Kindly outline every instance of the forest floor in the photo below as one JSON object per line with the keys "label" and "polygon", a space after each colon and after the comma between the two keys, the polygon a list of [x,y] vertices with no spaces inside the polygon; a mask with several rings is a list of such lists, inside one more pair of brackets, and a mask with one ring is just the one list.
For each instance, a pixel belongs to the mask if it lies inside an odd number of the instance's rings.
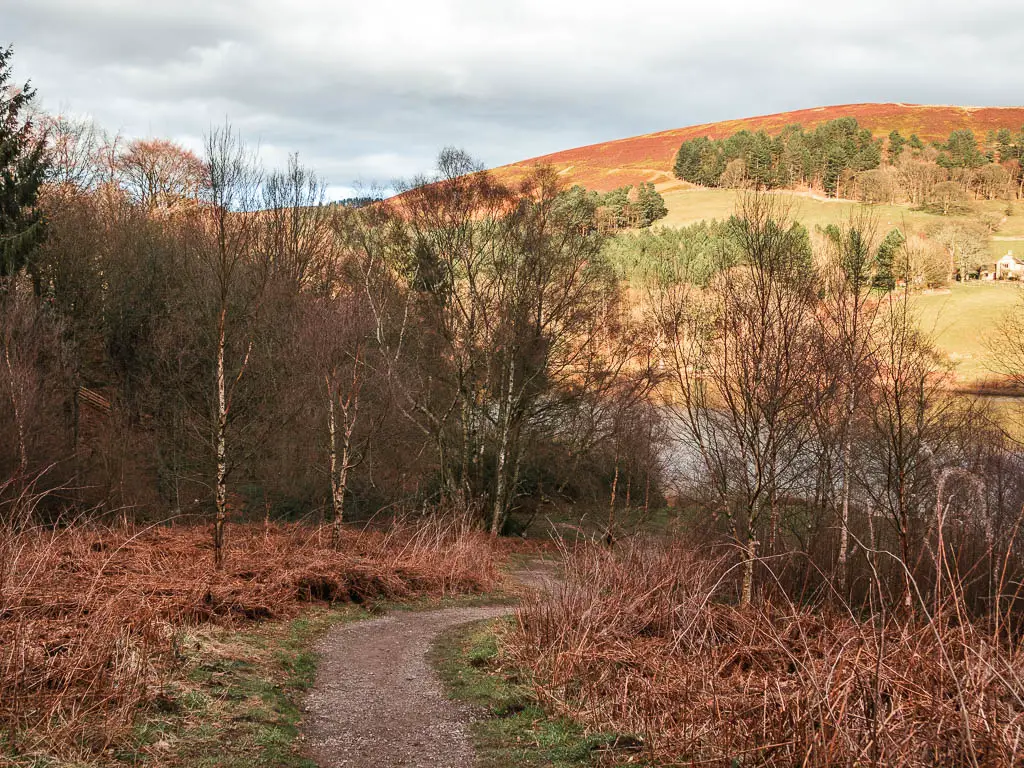
{"label": "forest floor", "polygon": [[87,768],[146,765],[150,768],[228,768],[313,766],[302,753],[300,702],[316,678],[316,642],[335,626],[378,618],[382,612],[490,605],[501,599],[503,580],[497,566],[520,554],[459,521],[437,518],[415,524],[398,522],[383,531],[346,529],[338,547],[330,546],[328,533],[316,526],[234,524],[224,568],[213,568],[208,526],[196,525],[135,527],[67,526],[0,532],[0,766]]}

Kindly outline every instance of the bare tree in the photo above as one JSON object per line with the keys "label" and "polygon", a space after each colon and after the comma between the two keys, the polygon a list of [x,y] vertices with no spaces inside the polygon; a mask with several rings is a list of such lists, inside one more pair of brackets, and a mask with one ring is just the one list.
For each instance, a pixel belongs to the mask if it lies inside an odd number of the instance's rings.
{"label": "bare tree", "polygon": [[515,496],[524,449],[526,431],[552,419],[551,412],[565,407],[581,390],[593,395],[620,389],[620,384],[630,379],[629,391],[644,392],[645,376],[629,377],[622,375],[628,362],[637,362],[638,339],[626,332],[627,321],[620,312],[620,298],[610,270],[600,257],[602,238],[591,230],[594,211],[570,203],[561,195],[562,185],[551,169],[539,169],[520,193],[522,199],[508,222],[512,233],[497,253],[492,268],[492,306],[480,305],[489,356],[487,390],[497,399],[495,480],[490,528],[493,534],[499,533]]}
{"label": "bare tree", "polygon": [[923,205],[931,198],[933,188],[947,179],[945,170],[929,160],[923,160],[904,154],[900,159],[897,169],[898,178],[904,191],[912,204],[917,205]]}
{"label": "bare tree", "polygon": [[212,131],[206,142],[206,169],[205,192],[207,207],[203,212],[211,242],[201,250],[214,291],[216,326],[215,385],[216,389],[214,441],[216,462],[215,485],[214,557],[217,568],[223,567],[226,519],[228,515],[229,430],[235,393],[248,368],[254,344],[253,320],[258,311],[268,276],[266,265],[257,263],[254,256],[257,243],[259,196],[262,173],[253,155],[229,125]]}
{"label": "bare tree", "polygon": [[204,180],[208,181],[213,177],[195,154],[172,142],[160,139],[150,140],[137,139],[130,142],[116,157],[115,163],[124,187],[132,198],[145,208],[172,208],[197,199]]}
{"label": "bare tree", "polygon": [[49,160],[49,181],[58,187],[69,187],[81,190],[94,190],[104,179],[103,148],[110,140],[92,120],[76,119],[63,115],[58,115],[46,119],[44,128],[47,136],[47,153]]}
{"label": "bare tree", "polygon": [[989,260],[988,234],[980,224],[959,221],[944,224],[934,229],[931,236],[945,249],[949,259],[949,273],[952,278],[958,276],[962,282],[967,282],[971,274],[978,272],[979,268]]}
{"label": "bare tree", "polygon": [[[473,497],[471,469],[479,466],[479,453],[475,450],[480,429],[477,406],[482,378],[481,339],[481,299],[489,284],[481,280],[489,249],[502,238],[500,219],[509,206],[509,191],[496,184],[467,154],[450,148],[440,154],[436,177],[422,180],[399,196],[397,214],[403,225],[394,244],[394,261],[403,264],[419,322],[430,328],[432,333],[420,337],[413,358],[429,365],[420,368],[416,383],[395,378],[400,394],[399,407],[435,444],[445,494]],[[442,366],[428,363],[433,360],[444,360]]]}
{"label": "bare tree", "polygon": [[405,265],[411,303],[421,329],[410,357],[419,362],[415,387],[404,376],[397,379],[400,407],[435,443],[445,493],[488,502],[487,525],[498,534],[517,498],[525,449],[535,435],[557,433],[561,414],[582,396],[611,386],[624,369],[627,347],[614,277],[600,251],[604,240],[595,223],[594,202],[564,195],[560,180],[548,169],[539,169],[514,190],[500,186],[462,153],[448,149],[440,158],[438,175],[428,183],[409,189],[399,198],[395,220],[402,223],[392,243],[392,262]]}
{"label": "bare tree", "polygon": [[940,365],[938,355],[921,331],[904,292],[886,295],[879,317],[878,332],[870,361],[872,366],[871,386],[867,403],[870,425],[870,437],[858,472],[870,506],[892,525],[898,540],[898,555],[904,567],[903,600],[909,610],[911,603],[910,574],[914,566],[915,545],[924,534],[920,527],[933,487],[933,471],[944,440],[949,437],[948,418],[952,401],[941,393]]}
{"label": "bare tree", "polygon": [[779,533],[778,501],[810,437],[806,409],[809,396],[815,301],[809,243],[802,229],[792,225],[776,197],[753,191],[741,197],[734,231],[744,263],[719,273],[699,308],[675,301],[665,306],[664,312],[685,432],[697,450],[718,497],[719,509],[729,516],[731,530],[739,534],[730,506],[734,496],[742,500],[744,563],[741,602],[751,602],[760,531],[765,515],[768,519],[769,549],[775,549]]}
{"label": "bare tree", "polygon": [[864,213],[853,215],[847,226],[832,233],[826,240],[826,260],[822,271],[824,288],[819,317],[825,345],[824,353],[832,356],[830,365],[821,365],[821,369],[839,372],[836,383],[842,406],[842,418],[839,432],[842,444],[842,461],[840,535],[837,563],[843,589],[848,589],[849,581],[848,557],[853,458],[854,420],[862,401],[865,381],[871,374],[869,363],[873,350],[873,330],[880,303],[870,296],[875,269],[876,225],[875,219]]}
{"label": "bare tree", "polygon": [[316,297],[309,304],[305,321],[309,354],[314,375],[320,378],[317,387],[326,406],[327,453],[333,526],[332,537],[335,543],[340,541],[341,526],[345,519],[345,503],[351,473],[362,463],[379,416],[364,404],[364,386],[375,387],[374,399],[379,401],[387,386],[386,380],[374,378],[384,368],[377,357],[372,316],[358,285],[343,287],[329,296]]}

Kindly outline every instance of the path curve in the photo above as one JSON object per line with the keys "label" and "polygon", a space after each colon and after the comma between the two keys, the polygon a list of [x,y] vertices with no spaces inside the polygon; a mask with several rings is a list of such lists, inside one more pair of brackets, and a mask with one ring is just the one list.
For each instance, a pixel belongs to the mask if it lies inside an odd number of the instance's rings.
{"label": "path curve", "polygon": [[[427,658],[432,644],[443,631],[456,626],[513,613],[514,605],[441,609],[430,611],[396,612],[383,617],[336,627],[317,645],[320,661],[314,686],[304,703],[307,751],[321,768],[467,768],[476,762],[468,731],[473,711],[446,698],[443,689]],[[559,583],[555,563],[537,560],[529,568],[510,574],[512,584],[519,590],[556,590]]]}
{"label": "path curve", "polygon": [[356,622],[333,629],[317,648],[321,658],[315,684],[305,703],[305,730],[309,756],[322,768],[462,768],[474,765],[474,754],[469,735],[470,711],[447,699],[427,657],[431,644],[445,629],[474,621],[498,617],[514,610],[510,605],[396,613],[377,619]]}

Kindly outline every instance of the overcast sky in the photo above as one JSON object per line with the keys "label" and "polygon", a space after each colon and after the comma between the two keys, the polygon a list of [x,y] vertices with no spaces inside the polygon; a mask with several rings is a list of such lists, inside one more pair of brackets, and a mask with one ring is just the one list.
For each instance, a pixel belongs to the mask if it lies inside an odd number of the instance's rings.
{"label": "overcast sky", "polygon": [[16,79],[32,78],[47,110],[90,115],[108,129],[130,136],[169,137],[197,149],[210,125],[230,119],[249,141],[259,142],[268,164],[278,164],[294,150],[343,196],[355,185],[384,184],[428,171],[439,148],[449,144],[464,148],[491,166],[590,143],[691,124],[831,104],[872,101],[1010,106],[1024,102],[1024,68],[1020,63],[1020,36],[1024,29],[1024,3],[1014,0],[859,0],[842,4],[803,0],[613,0],[190,0],[0,0],[0,44],[14,43]]}

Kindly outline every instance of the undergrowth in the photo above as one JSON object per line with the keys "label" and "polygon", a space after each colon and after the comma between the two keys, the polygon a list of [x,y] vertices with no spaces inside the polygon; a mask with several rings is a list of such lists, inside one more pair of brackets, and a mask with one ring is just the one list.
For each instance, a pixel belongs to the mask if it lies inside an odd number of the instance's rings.
{"label": "undergrowth", "polygon": [[312,608],[297,619],[267,623],[249,631],[239,632],[227,628],[208,626],[189,633],[183,638],[178,654],[182,675],[163,689],[145,717],[135,725],[130,744],[114,753],[118,764],[156,766],[163,768],[244,768],[261,765],[270,768],[315,768],[315,764],[302,756],[299,729],[300,718],[299,699],[315,680],[316,658],[311,646],[325,630],[337,623],[361,619],[370,615],[363,607],[348,605],[334,608]]}
{"label": "undergrowth", "polygon": [[[338,548],[330,546],[330,531],[301,526],[233,526],[224,570],[213,569],[209,531],[204,525],[140,529],[77,527],[0,531],[0,761],[43,766],[103,762],[136,744],[135,723],[154,708],[199,706],[203,698],[166,698],[192,653],[190,643],[219,627],[243,630],[257,622],[292,619],[311,604],[364,605],[379,601],[484,593],[496,582],[498,554],[488,537],[460,519],[433,519],[417,524],[399,524],[385,532],[347,530]],[[225,668],[209,672],[218,681],[248,673],[229,659]],[[258,737],[272,754],[277,724]],[[190,717],[210,723],[212,716],[198,716],[192,707]],[[282,728],[288,725],[284,711],[276,713]]]}
{"label": "undergrowth", "polygon": [[738,606],[728,600],[733,591],[725,564],[679,543],[633,542],[614,550],[596,546],[580,548],[566,556],[562,589],[526,600],[503,646],[512,665],[529,670],[536,696],[553,710],[599,729],[642,734],[648,758],[667,764],[741,766],[1018,766],[1024,764],[1024,652],[1019,641],[972,620],[956,598],[934,616],[922,607],[912,615],[882,611],[864,620],[843,604],[799,605],[778,594],[756,605]]}
{"label": "undergrowth", "polygon": [[507,629],[502,620],[481,622],[455,627],[442,634],[432,648],[432,661],[452,698],[476,708],[479,714],[471,729],[480,768],[516,768],[521,767],[579,768],[602,765],[614,760],[635,762],[639,743],[635,737],[591,730],[565,716],[551,715],[536,698],[534,690],[520,672],[502,662],[498,639]]}

